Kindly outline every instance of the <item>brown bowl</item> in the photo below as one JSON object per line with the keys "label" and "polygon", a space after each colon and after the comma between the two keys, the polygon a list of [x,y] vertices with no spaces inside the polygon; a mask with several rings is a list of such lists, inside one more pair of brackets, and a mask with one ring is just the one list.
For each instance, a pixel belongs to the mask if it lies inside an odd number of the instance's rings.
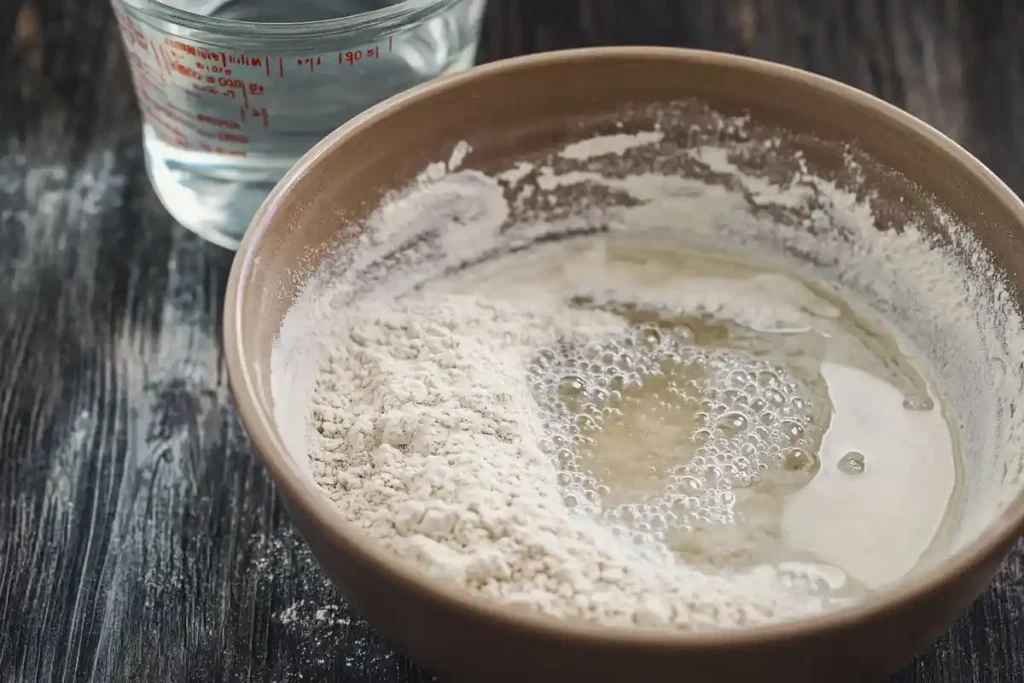
{"label": "brown bowl", "polygon": [[[927,125],[871,96],[822,77],[757,60],[691,50],[650,48],[599,48],[550,53],[493,64],[423,86],[392,99],[342,126],[302,159],[272,193],[255,218],[236,256],[227,290],[225,340],[229,374],[243,422],[296,523],[324,569],[355,608],[414,659],[450,680],[509,681],[648,681],[678,679],[729,681],[859,681],[883,678],[935,640],[982,590],[1024,529],[1024,501],[1019,492],[956,552],[909,580],[846,610],[773,626],[712,633],[687,633],[604,628],[556,621],[506,609],[465,594],[404,565],[344,521],[318,489],[303,463],[305,454],[290,452],[275,421],[270,376],[270,354],[283,318],[304,279],[338,238],[342,220],[364,217],[385,192],[410,181],[429,162],[446,158],[459,139],[472,143],[474,165],[490,169],[530,151],[553,148],[587,131],[585,122],[621,108],[695,97],[722,112],[748,112],[753,120],[783,127],[823,143],[852,143],[888,171],[876,186],[894,199],[895,213],[912,210],[917,197],[928,197],[974,231],[1018,298],[1024,274],[1024,207],[1010,190],[968,153]],[[807,149],[820,167],[833,164],[825,145]]]}

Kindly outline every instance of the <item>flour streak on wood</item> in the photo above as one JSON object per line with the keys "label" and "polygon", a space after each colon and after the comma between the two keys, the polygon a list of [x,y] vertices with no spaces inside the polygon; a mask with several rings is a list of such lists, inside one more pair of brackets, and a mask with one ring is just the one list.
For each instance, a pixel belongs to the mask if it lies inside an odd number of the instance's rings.
{"label": "flour streak on wood", "polygon": [[[289,525],[262,467],[252,458],[229,397],[219,344],[221,301],[231,256],[175,226],[155,199],[144,176],[135,99],[106,0],[10,0],[0,3],[0,47],[9,69],[0,82],[0,496],[0,681],[321,681],[408,683],[431,680],[395,653],[345,608]],[[868,3],[852,0],[642,0],[627,4],[610,0],[491,0],[485,33],[484,60],[555,47],[608,43],[659,43],[732,50],[810,68],[874,92],[930,121],[968,146],[1019,190],[1024,189],[1023,48],[1024,11],[1010,1],[977,5],[968,0]],[[988,591],[937,645],[893,679],[900,682],[1024,681],[1024,550],[1017,548]]]}

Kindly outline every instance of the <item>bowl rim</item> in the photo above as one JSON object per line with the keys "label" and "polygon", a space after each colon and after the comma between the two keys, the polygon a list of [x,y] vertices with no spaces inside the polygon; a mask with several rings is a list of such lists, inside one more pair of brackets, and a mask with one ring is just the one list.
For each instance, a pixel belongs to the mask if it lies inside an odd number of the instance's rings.
{"label": "bowl rim", "polygon": [[978,569],[1024,532],[1024,495],[1019,496],[973,540],[944,561],[899,584],[877,592],[849,607],[767,625],[710,631],[690,631],[601,625],[554,618],[508,607],[476,595],[417,570],[414,565],[396,558],[382,545],[346,521],[287,449],[258,398],[243,337],[242,299],[255,263],[255,250],[270,229],[283,199],[306,175],[311,166],[359,133],[385,111],[413,106],[440,92],[474,80],[532,68],[593,60],[632,58],[709,64],[794,81],[845,99],[882,115],[919,140],[950,155],[992,193],[1024,228],[1024,204],[1003,181],[960,145],[930,125],[871,94],[825,76],[765,60],[719,52],[675,47],[616,46],[565,49],[511,58],[487,64],[417,86],[380,103],[342,124],[304,155],[272,190],[254,217],[233,260],[225,295],[224,340],[228,376],[242,421],[256,451],[288,498],[323,528],[406,587],[444,603],[444,607],[478,619],[497,621],[504,627],[531,631],[550,638],[610,646],[676,650],[729,648],[755,644],[767,644],[840,630],[926,598],[960,577]]}

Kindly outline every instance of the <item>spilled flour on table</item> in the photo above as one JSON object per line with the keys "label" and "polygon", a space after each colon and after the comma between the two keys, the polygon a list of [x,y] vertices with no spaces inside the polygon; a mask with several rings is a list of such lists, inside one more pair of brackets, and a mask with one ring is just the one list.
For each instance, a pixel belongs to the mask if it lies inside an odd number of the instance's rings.
{"label": "spilled flour on table", "polygon": [[[904,208],[898,231],[880,229],[875,210],[890,208],[864,178],[867,161],[844,149],[845,171],[837,177],[818,176],[782,132],[761,130],[750,121],[687,108],[655,115],[654,129],[600,136],[546,155],[521,160],[494,176],[459,166],[473,158],[469,146],[457,149],[450,162],[432,165],[406,189],[394,193],[362,225],[343,230],[339,247],[313,274],[284,321],[271,363],[276,419],[286,443],[349,522],[412,565],[476,595],[538,613],[605,624],[687,629],[734,628],[791,619],[850,604],[826,564],[699,567],[655,544],[629,542],[581,506],[569,506],[527,366],[547,349],[569,349],[625,339],[630,334],[621,317],[602,310],[572,308],[525,280],[499,297],[444,292],[444,277],[543,242],[602,234],[623,239],[672,240],[765,255],[844,288],[899,325],[935,374],[964,443],[963,506],[929,563],[968,543],[1018,496],[1024,479],[1024,421],[1011,408],[1024,383],[1020,367],[1006,359],[1024,356],[1024,329],[1008,289],[973,237],[927,201],[920,212]],[[728,316],[742,324],[799,330],[809,315],[828,315],[812,306],[773,309],[760,295],[785,290],[779,282],[745,294],[747,304],[731,314],[718,286],[684,292],[683,309]]]}

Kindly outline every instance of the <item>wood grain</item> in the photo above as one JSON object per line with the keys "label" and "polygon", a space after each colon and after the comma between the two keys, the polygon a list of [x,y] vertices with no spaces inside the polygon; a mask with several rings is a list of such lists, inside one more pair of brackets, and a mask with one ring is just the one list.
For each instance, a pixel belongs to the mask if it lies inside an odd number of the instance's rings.
{"label": "wood grain", "polygon": [[[139,142],[139,121],[126,66],[106,0],[6,0],[0,4],[0,50],[6,66],[0,79],[0,303],[0,681],[326,681],[408,683],[431,680],[396,654],[338,600],[285,518],[267,476],[250,454],[228,392],[219,342],[221,303],[231,255],[192,236],[170,220],[147,185]],[[1019,191],[1024,191],[1024,9],[1017,1],[693,0],[588,1],[492,0],[484,32],[481,60],[563,47],[616,43],[682,45],[740,52],[808,68],[878,94],[954,136]],[[987,592],[941,641],[892,680],[1006,683],[1024,680],[1024,549],[1018,547]]]}

